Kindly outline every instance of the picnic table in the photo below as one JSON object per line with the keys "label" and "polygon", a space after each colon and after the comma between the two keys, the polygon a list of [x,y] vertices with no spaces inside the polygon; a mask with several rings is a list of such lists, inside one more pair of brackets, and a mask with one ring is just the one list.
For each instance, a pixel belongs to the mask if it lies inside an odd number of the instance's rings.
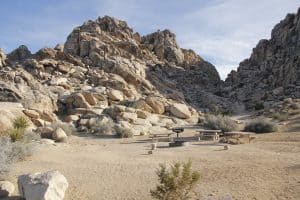
{"label": "picnic table", "polygon": [[247,137],[249,141],[250,144],[251,140],[255,139],[255,133],[251,132],[243,132],[235,131],[233,132],[226,132],[223,134],[225,137],[226,138],[234,138],[238,140],[241,138]]}
{"label": "picnic table", "polygon": [[209,130],[201,129],[196,131],[199,132],[200,135],[199,140],[203,139],[204,138],[210,138],[214,140],[212,141],[218,141],[219,139],[219,134],[222,133],[222,130]]}
{"label": "picnic table", "polygon": [[177,134],[177,139],[181,137],[180,136],[179,134],[185,131],[184,130],[185,127],[175,127],[171,128],[167,128],[173,132],[171,133],[164,133],[150,134],[149,136],[152,140],[153,142],[155,139],[167,137],[168,138],[171,140],[170,136],[175,133]]}
{"label": "picnic table", "polygon": [[153,139],[158,138],[166,137],[170,137],[173,133],[160,133],[156,134],[150,134],[149,137]]}

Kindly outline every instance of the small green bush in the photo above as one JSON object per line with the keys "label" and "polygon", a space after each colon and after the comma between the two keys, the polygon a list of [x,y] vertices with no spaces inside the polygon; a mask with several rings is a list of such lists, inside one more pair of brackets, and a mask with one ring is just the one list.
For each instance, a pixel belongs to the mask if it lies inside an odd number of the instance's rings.
{"label": "small green bush", "polygon": [[15,142],[23,139],[25,130],[21,128],[14,128],[10,129],[7,131],[9,136],[10,136],[11,140],[13,141],[11,142]]}
{"label": "small green bush", "polygon": [[281,113],[277,112],[273,114],[272,117],[273,119],[281,121],[285,121],[288,120],[288,116],[289,117],[287,113]]}
{"label": "small green bush", "polygon": [[233,121],[230,117],[226,116],[218,115],[207,115],[205,118],[204,122],[202,124],[205,128],[209,129],[218,130],[222,130],[223,132],[227,132],[232,131],[237,129],[237,125],[235,121]]}
{"label": "small green bush", "polygon": [[13,123],[13,127],[16,129],[25,129],[29,127],[29,120],[28,122],[27,118],[23,117],[19,117],[15,119]]}
{"label": "small green bush", "polygon": [[154,199],[163,200],[186,200],[191,199],[190,193],[199,180],[201,175],[196,171],[192,171],[192,162],[188,161],[187,163],[180,163],[178,162],[172,165],[167,169],[166,165],[160,163],[160,167],[157,171],[159,182],[155,189],[150,191],[151,195]]}
{"label": "small green bush", "polygon": [[123,138],[132,138],[134,134],[133,134],[132,130],[128,128],[121,127],[117,129],[117,133],[118,137]]}
{"label": "small green bush", "polygon": [[244,129],[245,131],[259,133],[268,133],[277,131],[277,125],[274,123],[268,121],[264,119],[257,119],[247,124]]}

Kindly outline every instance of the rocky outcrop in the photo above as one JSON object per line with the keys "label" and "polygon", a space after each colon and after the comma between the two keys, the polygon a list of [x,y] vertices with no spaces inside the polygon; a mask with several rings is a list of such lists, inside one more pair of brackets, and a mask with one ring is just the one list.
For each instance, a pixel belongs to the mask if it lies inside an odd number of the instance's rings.
{"label": "rocky outcrop", "polygon": [[254,49],[250,57],[239,64],[237,71],[232,71],[228,76],[225,83],[224,92],[225,96],[229,97],[232,102],[240,102],[246,105],[246,109],[259,109],[266,108],[278,101],[288,97],[296,98],[300,98],[300,8],[297,14],[288,14],[285,19],[275,26],[272,31],[270,40],[261,40]]}
{"label": "rocky outcrop", "polygon": [[59,45],[54,48],[44,48],[33,54],[23,45],[6,56],[1,56],[0,91],[0,101],[21,103],[24,108],[24,112],[38,128],[40,134],[44,137],[61,141],[66,138],[61,129],[51,128],[51,124],[61,120],[66,122],[80,131],[103,135],[116,135],[116,131],[120,128],[130,129],[134,136],[163,131],[168,127],[190,123],[197,123],[199,113],[194,109],[210,109],[214,107],[203,103],[205,102],[216,103],[226,108],[226,101],[219,100],[215,102],[215,93],[219,90],[220,80],[218,73],[213,65],[205,61],[192,50],[181,49],[177,43],[175,34],[168,30],[160,31],[142,37],[131,29],[125,21],[106,16],[94,21],[90,20],[73,30],[68,37],[64,45]]}
{"label": "rocky outcrop", "polygon": [[6,65],[6,55],[0,47],[0,69]]}
{"label": "rocky outcrop", "polygon": [[169,30],[165,30],[163,31],[158,31],[149,35],[142,37],[142,44],[143,44],[152,52],[157,56],[159,60],[165,60],[169,62],[172,62],[176,64],[182,64],[184,60],[184,55],[182,51],[177,43],[175,34],[173,33]]}
{"label": "rocky outcrop", "polygon": [[50,172],[41,173],[37,173],[33,174],[23,175],[18,178],[18,183],[20,195],[25,199],[32,200],[38,199],[49,200],[62,200],[64,199],[65,191],[66,191],[68,187],[68,183],[65,177],[58,171],[48,171]]}
{"label": "rocky outcrop", "polygon": [[12,64],[19,63],[17,62],[22,62],[31,56],[31,52],[29,50],[25,45],[22,45],[20,46],[7,55],[8,62]]}
{"label": "rocky outcrop", "polygon": [[[167,98],[171,98],[182,101],[187,101],[198,108],[201,108],[201,102],[198,103],[199,96],[196,91],[216,92],[221,82],[218,73],[213,65],[205,61],[192,50],[181,49],[177,43],[175,34],[168,30],[160,31],[142,37],[129,28],[126,22],[106,16],[95,21],[87,21],[82,26],[75,28],[68,38],[64,46],[64,52],[80,58],[85,64],[103,69],[103,72],[116,74],[122,78],[125,82],[135,87],[126,90],[137,91],[139,94],[144,93],[154,93],[158,92]],[[124,83],[122,87],[127,87]],[[102,81],[98,78],[99,82]],[[120,88],[114,88],[120,90]]]}

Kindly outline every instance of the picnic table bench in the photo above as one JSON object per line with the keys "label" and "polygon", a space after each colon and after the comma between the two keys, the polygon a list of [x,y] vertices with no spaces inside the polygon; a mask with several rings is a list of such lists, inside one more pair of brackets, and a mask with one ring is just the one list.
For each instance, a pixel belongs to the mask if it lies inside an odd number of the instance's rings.
{"label": "picnic table bench", "polygon": [[238,140],[241,138],[243,138],[247,137],[249,141],[250,144],[251,140],[255,139],[257,137],[253,136],[257,133],[249,132],[243,132],[235,131],[233,132],[226,132],[223,134],[225,137],[226,138],[234,138]]}
{"label": "picnic table bench", "polygon": [[214,141],[218,141],[219,139],[219,134],[223,132],[220,130],[207,130],[201,129],[196,131],[199,132],[200,135],[199,140],[203,139],[204,138],[210,138]]}

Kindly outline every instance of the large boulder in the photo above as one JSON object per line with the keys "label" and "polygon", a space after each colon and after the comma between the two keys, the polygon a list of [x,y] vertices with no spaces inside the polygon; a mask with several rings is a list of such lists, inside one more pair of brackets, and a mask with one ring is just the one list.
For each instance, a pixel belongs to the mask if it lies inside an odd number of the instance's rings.
{"label": "large boulder", "polygon": [[147,104],[148,103],[144,100],[142,99],[140,99],[138,100],[133,103],[133,107],[137,109],[138,109],[149,112],[149,113],[153,112],[153,110],[151,106]]}
{"label": "large boulder", "polygon": [[10,182],[6,181],[0,181],[0,198],[3,198],[8,197],[12,195],[15,189],[14,185]]}
{"label": "large boulder", "polygon": [[72,95],[68,96],[68,98],[66,100],[67,106],[70,108],[90,108],[90,104],[86,101],[85,97],[80,93],[73,93]]}
{"label": "large boulder", "polygon": [[28,109],[27,110],[23,110],[23,113],[27,116],[31,118],[37,119],[41,116],[40,115],[37,111]]}
{"label": "large boulder", "polygon": [[151,107],[154,113],[159,114],[163,114],[165,111],[165,106],[161,99],[161,98],[158,97],[148,96],[145,100],[147,104]]}
{"label": "large boulder", "polygon": [[188,107],[184,104],[174,103],[174,104],[170,106],[170,112],[176,117],[184,119],[187,119],[191,117],[191,113]]}
{"label": "large boulder", "polygon": [[63,129],[58,127],[52,134],[52,139],[53,139],[57,142],[61,142],[66,141],[67,137],[67,135]]}
{"label": "large boulder", "polygon": [[112,89],[108,91],[108,95],[109,99],[113,100],[114,101],[119,101],[123,100],[124,96],[123,98],[123,93],[121,91],[117,90],[114,90]]}
{"label": "large boulder", "polygon": [[65,195],[65,191],[66,191],[68,187],[68,183],[65,177],[58,171],[50,171],[48,172],[23,175],[18,178],[18,183],[20,195],[25,199],[28,200],[63,200]]}
{"label": "large boulder", "polygon": [[83,95],[88,103],[93,106],[97,104],[97,100],[94,96],[93,93],[89,92],[83,92]]}

